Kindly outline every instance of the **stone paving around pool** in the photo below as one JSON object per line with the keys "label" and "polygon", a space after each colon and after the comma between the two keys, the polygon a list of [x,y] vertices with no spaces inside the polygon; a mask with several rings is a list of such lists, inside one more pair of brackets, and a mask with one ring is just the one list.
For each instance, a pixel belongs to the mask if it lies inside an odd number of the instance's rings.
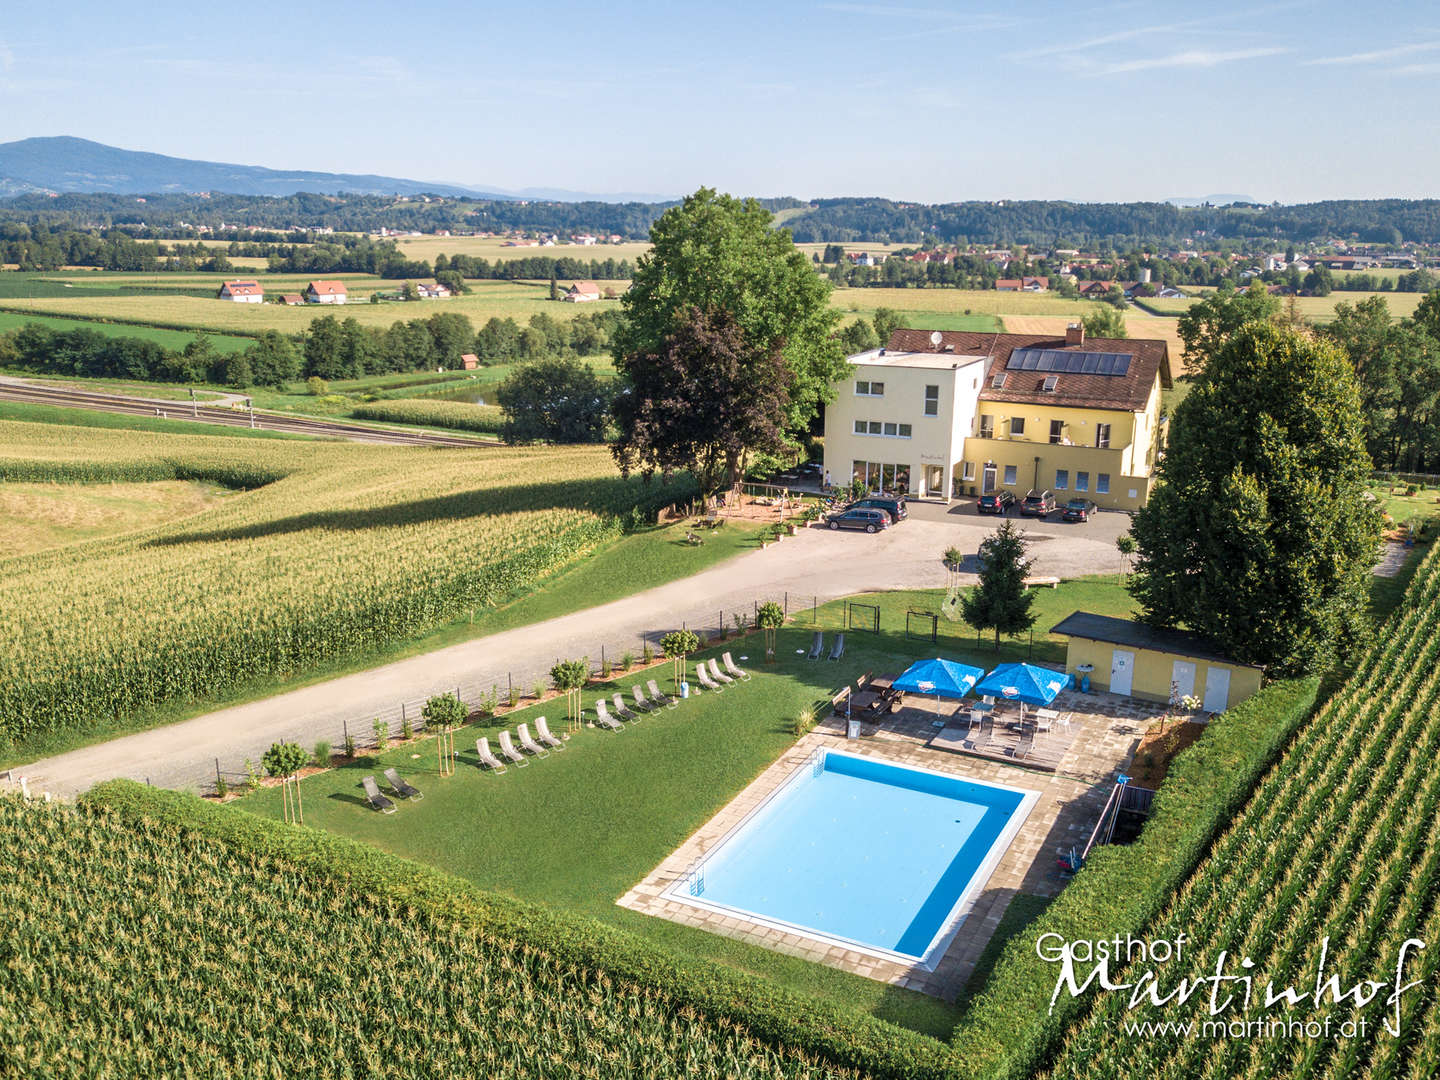
{"label": "stone paving around pool", "polygon": [[[954,704],[937,714],[931,701],[907,697],[907,707],[863,727],[861,739],[846,739],[844,720],[830,717],[801,739],[616,903],[628,908],[835,967],[852,973],[953,1001],[967,982],[1011,899],[1019,893],[1054,897],[1067,881],[1057,869],[1057,855],[1084,846],[1119,773],[1127,769],[1143,732],[1164,707],[1112,694],[1064,691],[1053,707],[1071,713],[1075,736],[1052,774],[926,746]],[[663,895],[704,855],[818,750],[827,747],[907,765],[1039,792],[1040,798],[979,894],[966,906],[964,921],[934,971],[889,960],[673,900]]]}

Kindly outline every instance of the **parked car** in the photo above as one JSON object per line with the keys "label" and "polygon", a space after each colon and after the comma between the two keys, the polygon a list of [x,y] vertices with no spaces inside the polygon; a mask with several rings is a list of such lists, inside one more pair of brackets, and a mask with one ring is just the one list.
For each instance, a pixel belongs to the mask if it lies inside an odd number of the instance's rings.
{"label": "parked car", "polygon": [[851,508],[827,515],[827,523],[830,529],[838,530],[843,528],[862,529],[870,534],[890,527],[891,521],[889,514],[884,510],[872,508]]}
{"label": "parked car", "polygon": [[1085,522],[1098,511],[1098,506],[1094,501],[1087,499],[1073,499],[1068,501],[1062,513],[1062,520],[1069,522]]}
{"label": "parked car", "polygon": [[886,496],[869,496],[851,503],[847,509],[866,508],[883,510],[890,516],[892,523],[897,523],[908,516],[906,502],[903,496],[890,497]]}
{"label": "parked car", "polygon": [[1056,505],[1053,495],[1048,491],[1039,491],[1031,490],[1027,494],[1020,506],[1020,515],[1025,516],[1033,516],[1044,518],[1056,509]]}
{"label": "parked car", "polygon": [[984,514],[1006,514],[1016,501],[1015,497],[1011,492],[1002,489],[979,497],[977,504],[977,512]]}

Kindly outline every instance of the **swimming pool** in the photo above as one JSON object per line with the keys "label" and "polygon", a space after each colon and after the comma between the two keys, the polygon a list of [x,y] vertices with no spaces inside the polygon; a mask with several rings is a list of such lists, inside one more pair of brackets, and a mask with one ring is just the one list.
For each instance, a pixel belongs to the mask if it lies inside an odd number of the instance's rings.
{"label": "swimming pool", "polygon": [[669,898],[825,942],[932,969],[943,954],[967,911],[1038,798],[1038,793],[831,750],[818,751],[665,892]]}

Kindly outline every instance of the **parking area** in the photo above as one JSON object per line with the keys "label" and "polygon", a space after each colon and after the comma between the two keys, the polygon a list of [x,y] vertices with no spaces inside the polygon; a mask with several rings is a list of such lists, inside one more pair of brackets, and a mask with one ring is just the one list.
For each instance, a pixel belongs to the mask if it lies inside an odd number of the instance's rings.
{"label": "parking area", "polygon": [[[1106,544],[1113,550],[1116,539],[1130,529],[1131,516],[1124,511],[1101,510],[1088,521],[1081,523],[1070,523],[1062,520],[1058,509],[1043,519],[1020,516],[1017,506],[1008,515],[1032,537],[1078,538]],[[1000,517],[978,513],[975,499],[953,501],[949,506],[937,501],[911,501],[906,505],[912,519],[972,525],[992,530],[1000,523]],[[1058,507],[1063,508],[1065,502],[1057,497]]]}

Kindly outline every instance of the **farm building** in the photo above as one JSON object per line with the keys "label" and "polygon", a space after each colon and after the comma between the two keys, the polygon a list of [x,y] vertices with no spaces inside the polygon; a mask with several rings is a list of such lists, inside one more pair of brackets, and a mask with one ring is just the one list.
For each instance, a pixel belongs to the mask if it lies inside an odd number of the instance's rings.
{"label": "farm building", "polygon": [[451,291],[447,286],[440,284],[433,280],[423,280],[415,282],[416,288],[420,297],[433,299],[438,298],[447,298],[451,296]]}
{"label": "farm building", "polygon": [[308,303],[331,304],[346,304],[348,295],[347,288],[343,282],[331,280],[319,280],[310,282],[305,294],[305,298]]}
{"label": "farm building", "polygon": [[601,295],[599,287],[594,281],[576,281],[565,293],[562,299],[568,302],[585,302],[598,301]]}
{"label": "farm building", "polygon": [[262,286],[254,280],[237,280],[223,282],[217,298],[239,303],[262,303],[264,299],[264,291]]}
{"label": "farm building", "polygon": [[477,355],[473,353],[463,353],[461,357],[462,366],[464,370],[473,370],[477,368],[479,364],[479,359]]}
{"label": "farm building", "polygon": [[995,285],[996,291],[1011,291],[1044,292],[1049,290],[1049,278],[1045,276],[1027,276],[1016,279],[998,279]]}
{"label": "farm building", "polygon": [[290,306],[302,305],[305,301],[301,294],[282,294],[280,299],[282,304]]}
{"label": "farm building", "polygon": [[[1242,664],[1225,656],[1205,637],[1187,631],[1151,627],[1131,620],[1076,611],[1054,626],[1051,632],[1069,637],[1066,668],[1080,677],[1088,673],[1093,688],[1152,701],[1177,703],[1185,697],[1199,697],[1206,712],[1221,712],[1259,691],[1264,670],[1257,666]],[[1079,671],[1088,664],[1090,671]]]}

